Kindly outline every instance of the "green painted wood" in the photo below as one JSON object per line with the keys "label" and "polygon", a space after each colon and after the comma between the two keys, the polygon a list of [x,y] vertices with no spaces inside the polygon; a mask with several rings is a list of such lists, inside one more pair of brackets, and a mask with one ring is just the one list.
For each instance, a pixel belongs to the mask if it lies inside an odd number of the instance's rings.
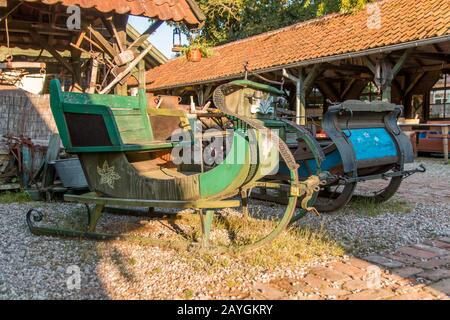
{"label": "green painted wood", "polygon": [[[140,151],[147,151],[172,148],[173,144],[154,141],[151,126],[147,112],[147,103],[145,94],[145,90],[139,90],[139,95],[136,97],[130,97],[110,95],[86,94],[82,93],[62,92],[60,83],[56,80],[52,80],[50,85],[51,101],[51,108],[62,140],[67,152],[71,153],[84,152],[117,152]],[[64,114],[67,113],[101,115],[108,133],[112,146],[88,147],[73,147],[71,143],[68,128]]]}
{"label": "green painted wood", "polygon": [[55,80],[50,82],[50,94],[51,98],[50,101],[50,105],[58,131],[64,146],[66,149],[70,149],[72,146],[70,141],[69,134],[66,123],[62,108],[62,103],[63,99],[61,87],[59,81]]}
{"label": "green painted wood", "polygon": [[237,189],[244,184],[247,179],[250,166],[249,155],[250,146],[242,131],[235,131],[230,152],[222,164],[205,173],[201,174],[200,179],[200,196],[203,198],[208,198],[214,196],[218,196],[229,193]]}
{"label": "green painted wood", "polygon": [[94,153],[125,152],[136,152],[153,151],[164,150],[173,148],[177,144],[171,143],[163,143],[159,142],[143,144],[144,142],[141,144],[134,144],[115,146],[110,146],[88,147],[73,147],[67,152],[74,153]]}
{"label": "green painted wood", "polygon": [[202,211],[200,213],[202,220],[202,246],[207,247],[209,243],[210,235],[214,218],[214,210],[206,210],[206,214],[204,216]]}
{"label": "green painted wood", "polygon": [[96,227],[99,219],[100,219],[103,214],[104,205],[102,204],[97,204],[94,209],[93,212],[90,213],[89,218],[88,232],[95,232]]}
{"label": "green painted wood", "polygon": [[218,208],[216,209],[224,208],[239,207],[241,204],[239,200],[208,200],[186,201],[149,200],[135,199],[112,198],[108,197],[99,197],[94,192],[81,195],[70,195],[68,194],[64,196],[64,200],[71,202],[105,205],[140,207],[173,208],[185,209],[188,208],[198,209],[213,208]]}

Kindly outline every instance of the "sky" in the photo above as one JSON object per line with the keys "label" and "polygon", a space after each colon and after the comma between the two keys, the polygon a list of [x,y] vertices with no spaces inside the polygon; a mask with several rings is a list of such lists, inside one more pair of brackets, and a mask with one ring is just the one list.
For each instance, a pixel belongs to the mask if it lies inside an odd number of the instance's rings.
{"label": "sky", "polygon": [[[152,44],[165,55],[169,59],[174,57],[174,53],[172,52],[173,42],[173,28],[165,23],[159,27],[156,32],[151,35],[149,39]],[[147,18],[142,17],[130,16],[129,18],[129,22],[135,29],[141,33],[147,29],[151,23]],[[186,44],[187,42],[186,38],[183,34],[182,39],[182,44]]]}

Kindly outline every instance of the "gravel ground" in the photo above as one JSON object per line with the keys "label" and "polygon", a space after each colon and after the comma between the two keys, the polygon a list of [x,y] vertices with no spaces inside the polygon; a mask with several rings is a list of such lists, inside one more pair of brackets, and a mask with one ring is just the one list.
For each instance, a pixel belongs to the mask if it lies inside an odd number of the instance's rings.
{"label": "gravel ground", "polygon": [[[189,254],[180,254],[176,250],[154,247],[126,241],[116,241],[104,243],[76,240],[67,240],[32,236],[28,230],[24,214],[32,207],[39,207],[49,214],[65,221],[63,225],[77,220],[70,214],[75,209],[83,209],[79,205],[55,203],[0,204],[0,299],[144,299],[211,298],[250,298],[254,283],[267,281],[282,276],[293,278],[304,275],[306,268],[322,264],[341,257],[322,256],[301,267],[267,270],[261,267],[250,267],[245,263],[220,256],[211,258],[224,260],[221,268],[209,269],[207,263],[189,259]],[[404,245],[443,235],[450,235],[450,196],[447,192],[450,188],[450,166],[443,166],[440,160],[419,159],[428,169],[427,174],[411,176],[402,186],[398,195],[391,201],[408,201],[410,208],[407,213],[389,212],[389,205],[377,215],[367,215],[362,209],[356,209],[351,205],[337,214],[316,216],[310,215],[301,221],[300,225],[327,231],[330,236],[340,242],[349,254],[361,255],[395,249]],[[138,217],[123,217],[108,215],[101,223],[111,229],[127,220],[129,227],[149,224]],[[69,289],[67,282],[76,279],[70,271],[80,269],[80,288]],[[156,223],[148,227],[164,229]],[[266,206],[267,211],[274,210],[273,206]]]}

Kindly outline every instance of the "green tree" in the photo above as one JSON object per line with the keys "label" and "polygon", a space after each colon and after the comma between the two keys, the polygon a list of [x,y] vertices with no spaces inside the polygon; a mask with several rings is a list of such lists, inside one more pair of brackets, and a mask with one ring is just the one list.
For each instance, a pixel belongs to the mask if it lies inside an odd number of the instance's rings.
{"label": "green tree", "polygon": [[204,27],[200,32],[200,36],[211,45],[216,45],[243,38],[279,28],[334,12],[339,12],[348,13],[363,8],[365,4],[372,0],[197,0],[197,2],[207,17],[207,20]]}

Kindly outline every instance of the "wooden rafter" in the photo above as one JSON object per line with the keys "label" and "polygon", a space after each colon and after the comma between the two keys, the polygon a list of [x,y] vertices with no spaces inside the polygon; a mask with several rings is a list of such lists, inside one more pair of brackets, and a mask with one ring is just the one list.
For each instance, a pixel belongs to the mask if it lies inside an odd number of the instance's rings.
{"label": "wooden rafter", "polygon": [[46,50],[57,60],[72,74],[74,74],[74,70],[70,64],[63,58],[53,46],[48,43],[46,39],[45,39],[38,33],[34,30],[30,28],[29,32],[32,37],[36,43]]}

